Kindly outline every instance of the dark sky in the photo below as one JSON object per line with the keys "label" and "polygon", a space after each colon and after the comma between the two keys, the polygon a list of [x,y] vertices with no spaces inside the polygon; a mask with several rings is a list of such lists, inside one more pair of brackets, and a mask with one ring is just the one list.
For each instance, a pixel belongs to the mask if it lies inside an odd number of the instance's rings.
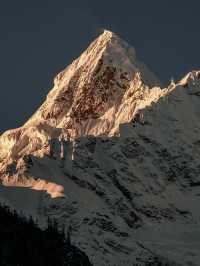
{"label": "dark sky", "polygon": [[102,28],[110,29],[118,34],[136,48],[138,57],[148,65],[164,83],[172,77],[179,78],[190,70],[200,68],[200,0],[137,0],[78,0],[51,0],[19,0],[15,1],[7,0],[2,0],[0,4],[0,128],[0,132],[10,128],[18,127],[25,122],[41,103],[52,86],[53,77],[81,53],[100,32]]}

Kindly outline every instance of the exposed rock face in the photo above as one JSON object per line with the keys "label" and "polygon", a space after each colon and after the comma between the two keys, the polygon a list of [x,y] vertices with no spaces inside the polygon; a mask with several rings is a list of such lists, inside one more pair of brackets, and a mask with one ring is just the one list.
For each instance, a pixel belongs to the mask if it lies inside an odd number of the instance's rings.
{"label": "exposed rock face", "polygon": [[[135,50],[110,31],[106,31],[95,40],[83,54],[55,78],[54,87],[43,104],[25,125],[18,129],[8,131],[0,137],[0,169],[2,184],[9,186],[28,187],[34,190],[45,190],[49,195],[39,192],[29,191],[26,205],[19,196],[17,207],[21,205],[25,208],[34,201],[36,214],[57,217],[60,223],[71,224],[73,231],[73,239],[89,256],[94,265],[128,265],[189,265],[187,261],[192,261],[193,265],[198,265],[199,258],[197,245],[192,241],[187,245],[179,247],[185,231],[188,235],[199,231],[199,212],[198,208],[200,183],[199,170],[200,149],[199,147],[200,123],[199,119],[200,71],[194,71],[185,76],[179,83],[172,83],[166,88],[161,88],[158,80],[136,57]],[[2,188],[3,198],[15,205],[6,188]],[[12,195],[24,195],[15,190]],[[175,252],[170,250],[170,245],[174,247]],[[170,257],[171,261],[163,257]]]}

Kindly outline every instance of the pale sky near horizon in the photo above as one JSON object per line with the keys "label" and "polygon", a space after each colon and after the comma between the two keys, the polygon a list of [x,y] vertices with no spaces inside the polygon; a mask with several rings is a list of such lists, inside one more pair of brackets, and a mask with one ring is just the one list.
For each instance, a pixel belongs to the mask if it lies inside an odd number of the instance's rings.
{"label": "pale sky near horizon", "polygon": [[1,1],[0,8],[0,76],[1,85],[0,92],[0,132],[10,128],[18,127],[26,121],[42,102],[52,86],[54,76],[79,55],[100,32],[102,28],[111,30],[118,34],[136,49],[138,57],[150,67],[165,84],[172,76],[178,79],[192,69],[200,69],[200,36],[199,32],[200,24],[200,1],[196,0],[185,1],[173,0],[145,0],[125,0],[121,1],[115,0],[87,0],[81,1],[51,0],[35,1],[19,0],[17,1]]}

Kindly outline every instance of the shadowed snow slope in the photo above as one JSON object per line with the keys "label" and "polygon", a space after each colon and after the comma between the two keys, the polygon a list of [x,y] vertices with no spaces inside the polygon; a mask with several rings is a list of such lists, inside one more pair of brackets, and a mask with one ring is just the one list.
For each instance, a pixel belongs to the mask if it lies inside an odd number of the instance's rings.
{"label": "shadowed snow slope", "polygon": [[[48,216],[57,218],[60,224],[72,225],[73,231],[73,239],[77,246],[86,252],[95,266],[117,265],[121,266],[168,265],[199,265],[200,259],[198,249],[200,244],[199,219],[200,179],[199,175],[200,163],[200,123],[199,119],[200,87],[200,71],[192,71],[177,83],[172,83],[166,88],[161,88],[159,80],[136,57],[135,50],[113,33],[105,30],[89,47],[83,54],[55,78],[53,87],[43,104],[24,126],[4,133],[0,138],[0,177],[2,184],[0,197],[15,208],[33,213],[41,218]],[[188,243],[183,239],[188,234]],[[155,238],[157,231],[159,235]]]}

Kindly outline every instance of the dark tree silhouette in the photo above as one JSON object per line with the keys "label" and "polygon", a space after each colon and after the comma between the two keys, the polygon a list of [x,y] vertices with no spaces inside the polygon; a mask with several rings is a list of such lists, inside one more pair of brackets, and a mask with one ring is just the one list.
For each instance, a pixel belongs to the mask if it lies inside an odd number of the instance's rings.
{"label": "dark tree silhouette", "polygon": [[92,266],[86,254],[76,247],[71,244],[71,240],[70,233],[71,229],[69,228],[66,239],[64,230],[58,230],[57,222],[49,219],[46,229],[40,229],[34,221],[32,217],[27,218],[23,216],[19,216],[16,211],[12,211],[6,206],[0,205],[0,265],[3,266],[75,266]]}

